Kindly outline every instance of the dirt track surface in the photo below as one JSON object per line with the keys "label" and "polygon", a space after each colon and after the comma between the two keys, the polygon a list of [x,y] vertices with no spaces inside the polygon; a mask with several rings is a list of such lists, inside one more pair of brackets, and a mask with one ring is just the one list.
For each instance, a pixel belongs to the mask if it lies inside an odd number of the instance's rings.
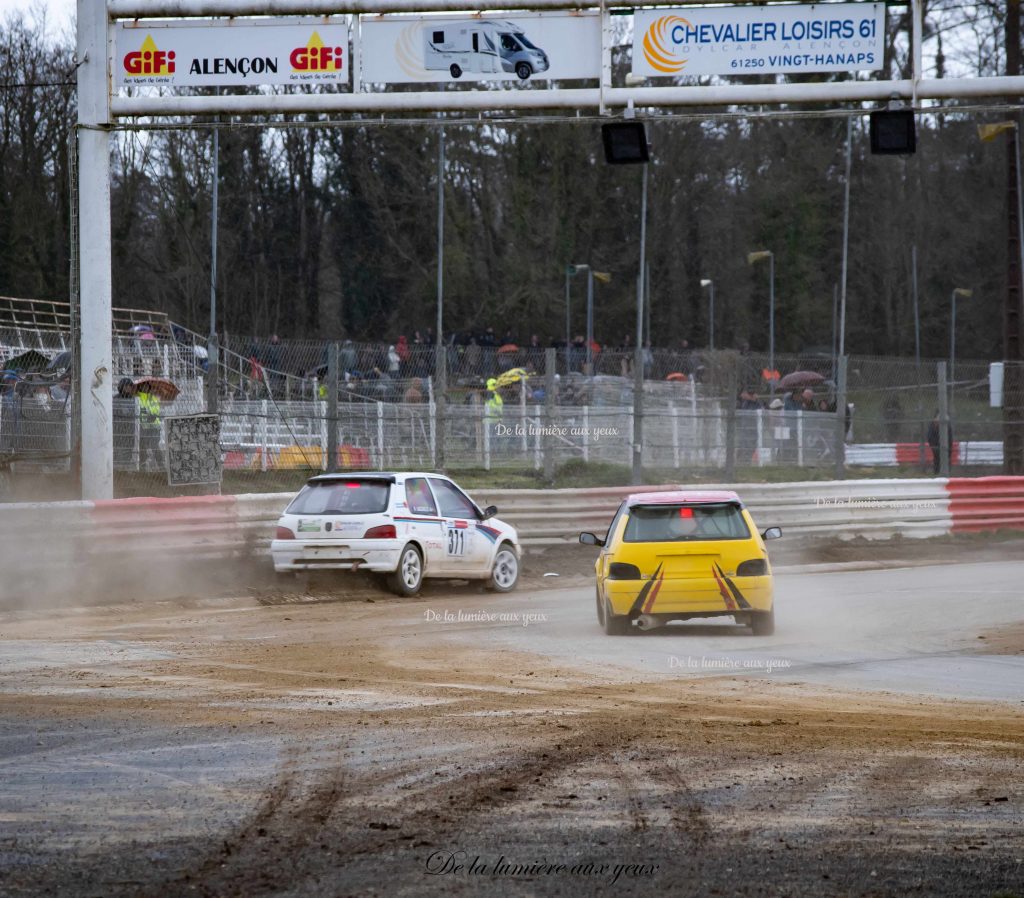
{"label": "dirt track surface", "polygon": [[[591,895],[1024,895],[1023,705],[848,690],[812,677],[814,665],[776,673],[667,670],[665,655],[811,657],[803,603],[818,602],[851,629],[849,652],[866,656],[875,632],[840,613],[859,597],[863,608],[894,594],[924,635],[906,635],[905,657],[996,659],[1012,679],[1021,670],[1009,622],[1024,619],[1010,592],[1024,565],[978,565],[960,575],[991,601],[981,609],[946,567],[884,572],[780,577],[780,610],[789,601],[791,628],[766,641],[709,626],[610,640],[596,632],[589,589],[524,590],[506,597],[435,584],[423,599],[331,602],[325,594],[137,604],[0,615],[0,895]],[[970,598],[966,627],[947,620],[949,603]],[[483,610],[518,620],[458,621]],[[1008,633],[1004,645],[977,636]]]}

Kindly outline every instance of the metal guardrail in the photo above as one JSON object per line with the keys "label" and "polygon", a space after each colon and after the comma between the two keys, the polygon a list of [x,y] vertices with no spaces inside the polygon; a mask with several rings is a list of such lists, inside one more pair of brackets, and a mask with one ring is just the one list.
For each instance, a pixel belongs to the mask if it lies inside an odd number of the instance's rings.
{"label": "metal guardrail", "polygon": [[[787,536],[801,539],[844,538],[935,537],[955,532],[1007,529],[1024,530],[1024,477],[988,477],[967,479],[892,479],[737,485],[675,485],[559,490],[476,490],[472,496],[481,504],[497,504],[500,516],[518,528],[521,541],[528,549],[573,544],[582,529],[604,533],[618,504],[630,493],[668,489],[737,489],[760,527],[781,526]],[[120,575],[137,576],[143,593],[148,563],[154,559],[183,563],[199,559],[259,558],[266,555],[275,522],[293,493],[172,498],[139,498],[94,502],[25,503],[6,505],[0,519],[0,540],[5,547],[5,575],[0,582],[0,596],[30,602],[35,590],[63,571],[72,590],[78,577],[87,578],[93,561],[104,571],[114,562]],[[46,542],[47,565],[39,566],[37,547]]]}
{"label": "metal guardrail", "polygon": [[[29,606],[36,595],[62,590],[70,594],[113,575],[130,584],[136,581],[143,596],[153,563],[182,566],[199,559],[217,562],[240,558],[249,562],[266,558],[275,523],[293,493],[173,498],[137,498],[95,502],[24,503],[6,505],[0,519],[0,539],[5,548],[4,578],[0,578],[0,600]],[[936,537],[952,533],[1024,529],[1024,477],[987,477],[962,479],[841,481],[736,485],[689,485],[686,489],[737,489],[760,527],[781,526],[786,536],[803,540],[842,538]],[[622,498],[633,492],[671,489],[680,486],[671,484],[637,488],[621,487],[573,490],[478,490],[473,495],[480,504],[498,504],[500,516],[517,527],[522,544],[533,549],[573,544],[582,529],[603,533]],[[47,565],[38,564],[38,545],[45,541]]]}

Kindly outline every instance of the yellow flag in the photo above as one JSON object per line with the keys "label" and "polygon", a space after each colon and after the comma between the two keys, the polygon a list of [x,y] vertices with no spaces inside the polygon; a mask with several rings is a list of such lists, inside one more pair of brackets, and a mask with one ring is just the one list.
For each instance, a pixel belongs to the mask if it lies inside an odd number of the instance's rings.
{"label": "yellow flag", "polygon": [[605,284],[609,283],[612,279],[612,273],[596,271],[596,269],[593,273],[594,278],[601,282]]}
{"label": "yellow flag", "polygon": [[755,262],[771,257],[771,251],[757,251],[748,253],[748,264],[752,264]]}
{"label": "yellow flag", "polygon": [[979,137],[982,141],[989,142],[995,139],[1000,134],[1012,130],[1016,127],[1016,123],[1012,121],[1006,121],[998,123],[979,125],[978,130]]}

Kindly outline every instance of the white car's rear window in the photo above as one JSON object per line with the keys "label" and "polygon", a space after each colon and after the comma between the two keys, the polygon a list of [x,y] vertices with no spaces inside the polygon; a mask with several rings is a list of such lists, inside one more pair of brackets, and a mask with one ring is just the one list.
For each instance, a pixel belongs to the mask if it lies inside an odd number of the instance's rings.
{"label": "white car's rear window", "polygon": [[731,503],[719,504],[636,506],[630,509],[623,539],[627,542],[697,541],[723,539],[747,539],[750,534],[739,506]]}
{"label": "white car's rear window", "polygon": [[391,485],[389,482],[353,480],[349,481],[319,481],[307,484],[288,507],[287,513],[308,515],[327,514],[334,515],[357,514],[372,514],[384,512],[387,508]]}

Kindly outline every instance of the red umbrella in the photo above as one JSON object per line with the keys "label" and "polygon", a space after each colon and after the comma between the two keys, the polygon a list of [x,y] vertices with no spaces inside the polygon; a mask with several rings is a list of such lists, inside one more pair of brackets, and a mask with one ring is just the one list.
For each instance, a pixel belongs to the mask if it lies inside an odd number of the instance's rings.
{"label": "red umbrella", "polygon": [[139,378],[134,381],[134,385],[139,392],[144,392],[153,394],[163,401],[172,401],[178,396],[180,391],[178,387],[169,380],[162,378],[148,377],[150,378]]}
{"label": "red umbrella", "polygon": [[507,353],[514,352],[518,351],[518,346],[515,344],[509,343],[501,346],[497,351],[499,354],[503,353]]}
{"label": "red umbrella", "polygon": [[784,390],[797,389],[797,388],[815,386],[821,383],[825,380],[824,376],[816,372],[806,371],[801,371],[791,372],[779,380],[777,387]]}

